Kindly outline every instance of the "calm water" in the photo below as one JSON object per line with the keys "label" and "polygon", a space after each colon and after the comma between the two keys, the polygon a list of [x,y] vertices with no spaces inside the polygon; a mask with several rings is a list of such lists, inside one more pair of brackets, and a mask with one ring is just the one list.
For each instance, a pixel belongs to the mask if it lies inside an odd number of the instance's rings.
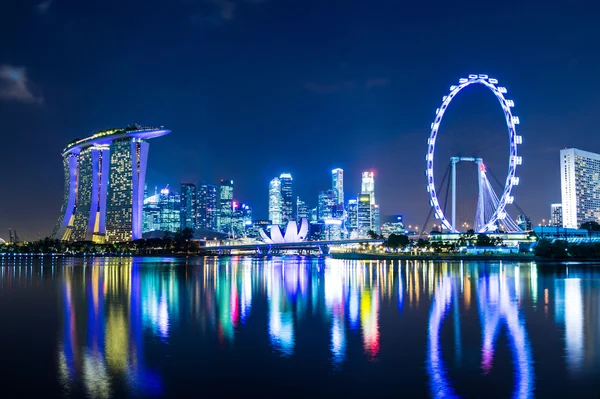
{"label": "calm water", "polygon": [[569,398],[600,398],[600,267],[500,262],[447,263],[417,262],[364,262],[306,258],[277,258],[266,260],[239,258],[126,258],[66,259],[54,260],[0,260],[0,342],[2,346],[0,369],[1,397],[223,397],[241,393],[250,397],[362,397]]}

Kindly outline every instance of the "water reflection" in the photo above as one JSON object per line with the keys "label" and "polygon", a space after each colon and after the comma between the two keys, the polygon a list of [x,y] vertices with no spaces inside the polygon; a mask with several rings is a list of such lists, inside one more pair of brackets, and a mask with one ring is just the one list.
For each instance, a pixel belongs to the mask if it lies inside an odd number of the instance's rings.
{"label": "water reflection", "polygon": [[[574,377],[600,376],[599,273],[563,267],[544,274],[536,264],[479,264],[416,262],[339,261],[310,258],[266,259],[233,258],[165,259],[118,258],[70,259],[40,262],[0,260],[0,299],[36,285],[52,284],[58,287],[60,322],[57,345],[58,357],[57,374],[64,394],[103,398],[124,395],[161,396],[172,392],[178,378],[174,369],[184,362],[184,351],[197,353],[185,359],[187,369],[204,362],[209,368],[220,363],[219,356],[229,356],[227,361],[253,367],[255,359],[245,357],[249,350],[276,373],[281,365],[309,354],[316,365],[321,352],[313,348],[326,348],[330,371],[341,376],[357,364],[362,373],[378,373],[376,363],[385,366],[384,370],[422,369],[422,384],[434,398],[472,396],[476,381],[496,381],[516,398],[530,398],[539,390],[534,357],[550,362]],[[344,384],[358,384],[350,372]],[[552,329],[557,327],[557,341],[552,341]],[[549,356],[547,348],[559,348]]]}

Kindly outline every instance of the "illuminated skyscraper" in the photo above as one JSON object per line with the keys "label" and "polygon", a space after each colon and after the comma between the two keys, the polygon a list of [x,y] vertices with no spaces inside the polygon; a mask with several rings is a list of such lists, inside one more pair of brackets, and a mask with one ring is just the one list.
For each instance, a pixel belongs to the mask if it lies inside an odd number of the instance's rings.
{"label": "illuminated skyscraper", "polygon": [[288,221],[294,220],[293,205],[292,183],[293,181],[291,174],[287,173],[282,173],[280,176],[281,186],[282,208],[282,224],[286,225]]}
{"label": "illuminated skyscraper", "polygon": [[143,211],[143,233],[153,231],[160,230],[160,215],[159,200],[159,196],[156,186],[155,188],[154,195],[146,197],[144,200]]}
{"label": "illuminated skyscraper", "polygon": [[300,222],[302,218],[309,220],[310,218],[309,210],[305,202],[300,199],[300,197],[297,197],[296,206],[296,222]]}
{"label": "illuminated skyscraper", "polygon": [[337,194],[335,190],[329,189],[320,193],[318,199],[318,206],[317,210],[318,214],[318,220],[321,221],[328,219],[333,218],[337,199]]}
{"label": "illuminated skyscraper", "polygon": [[181,212],[181,205],[180,196],[178,193],[171,191],[168,186],[160,191],[159,200],[160,224],[160,231],[176,232],[181,226],[180,216]]}
{"label": "illuminated skyscraper", "polygon": [[568,228],[579,228],[582,223],[589,221],[600,222],[600,154],[592,153],[572,148],[560,150],[561,166],[561,183],[563,227]]}
{"label": "illuminated skyscraper", "polygon": [[[361,194],[359,197],[359,202],[358,206],[360,214],[360,209],[365,203],[363,196],[368,195],[371,208],[370,213],[370,225],[369,229],[380,235],[380,212],[379,205],[376,204],[375,199],[374,176],[374,172],[363,172],[362,175],[361,190]],[[364,233],[359,225],[358,230],[361,236],[364,236]],[[360,215],[359,216],[359,224],[360,226]],[[363,215],[367,214],[364,211]]]}
{"label": "illuminated skyscraper", "polygon": [[181,183],[180,206],[180,227],[182,230],[186,228],[192,229],[196,229],[196,210],[197,208],[196,203],[196,199],[197,193],[195,184],[189,183]]}
{"label": "illuminated skyscraper", "polygon": [[97,242],[114,242],[134,240],[141,238],[145,177],[149,145],[146,140],[168,134],[169,130],[141,127],[136,125],[121,129],[113,129],[98,132],[89,137],[71,142],[63,151],[63,163],[65,170],[65,189],[60,218],[53,232],[53,236],[66,241],[91,240]]}
{"label": "illuminated skyscraper", "polygon": [[281,182],[279,178],[275,177],[271,181],[269,185],[269,218],[273,225],[283,225],[282,208]]}
{"label": "illuminated skyscraper", "polygon": [[551,204],[551,213],[550,222],[552,227],[562,227],[563,225],[562,204],[558,203],[554,203],[556,204]]}
{"label": "illuminated skyscraper", "polygon": [[372,225],[372,215],[371,196],[368,194],[361,194],[358,196],[357,213],[357,228],[358,236],[362,238],[367,237],[368,230],[372,230],[371,223]]}
{"label": "illuminated skyscraper", "polygon": [[335,190],[337,198],[337,204],[344,204],[344,199],[343,170],[339,168],[332,170],[332,189]]}
{"label": "illuminated skyscraper", "polygon": [[361,194],[370,194],[370,204],[376,204],[375,199],[374,176],[374,172],[363,172],[362,175],[361,190]]}
{"label": "illuminated skyscraper", "polygon": [[358,214],[358,202],[355,198],[348,201],[348,205],[347,222],[346,221],[348,233],[352,236],[353,232],[357,232]]}
{"label": "illuminated skyscraper", "polygon": [[225,233],[230,233],[232,225],[233,199],[233,180],[221,180],[219,191],[220,204],[219,205],[218,226],[218,230]]}
{"label": "illuminated skyscraper", "polygon": [[217,230],[218,199],[217,190],[217,186],[205,183],[201,183],[198,190],[197,201],[198,206],[197,211],[197,228],[202,229]]}

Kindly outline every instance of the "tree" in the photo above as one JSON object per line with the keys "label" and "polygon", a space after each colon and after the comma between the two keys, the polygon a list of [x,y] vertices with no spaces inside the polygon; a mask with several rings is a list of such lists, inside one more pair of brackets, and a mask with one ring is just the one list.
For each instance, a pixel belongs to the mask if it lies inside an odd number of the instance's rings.
{"label": "tree", "polygon": [[478,234],[476,240],[476,245],[482,247],[487,247],[494,246],[493,240],[486,234]]}
{"label": "tree", "polygon": [[372,230],[370,230],[367,232],[367,236],[371,239],[380,239],[380,236],[375,232]]}
{"label": "tree", "polygon": [[400,248],[404,248],[408,246],[410,242],[408,236],[404,235],[391,234],[388,238],[384,244],[385,247],[396,250],[396,249]]}
{"label": "tree", "polygon": [[594,221],[588,221],[581,224],[580,229],[584,229],[590,231],[600,231],[600,225],[598,222]]}

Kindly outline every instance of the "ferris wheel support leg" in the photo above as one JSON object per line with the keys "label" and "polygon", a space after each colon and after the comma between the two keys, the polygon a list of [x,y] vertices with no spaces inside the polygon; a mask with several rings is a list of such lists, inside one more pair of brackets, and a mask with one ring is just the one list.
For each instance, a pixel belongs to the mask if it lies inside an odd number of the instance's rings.
{"label": "ferris wheel support leg", "polygon": [[483,190],[484,190],[482,179],[483,178],[482,174],[481,161],[477,160],[476,163],[478,167],[478,198],[477,213],[476,218],[477,230],[482,229],[485,225],[485,217],[484,198],[484,194]]}
{"label": "ferris wheel support leg", "polygon": [[453,231],[457,231],[456,224],[456,162],[452,160],[452,229]]}

